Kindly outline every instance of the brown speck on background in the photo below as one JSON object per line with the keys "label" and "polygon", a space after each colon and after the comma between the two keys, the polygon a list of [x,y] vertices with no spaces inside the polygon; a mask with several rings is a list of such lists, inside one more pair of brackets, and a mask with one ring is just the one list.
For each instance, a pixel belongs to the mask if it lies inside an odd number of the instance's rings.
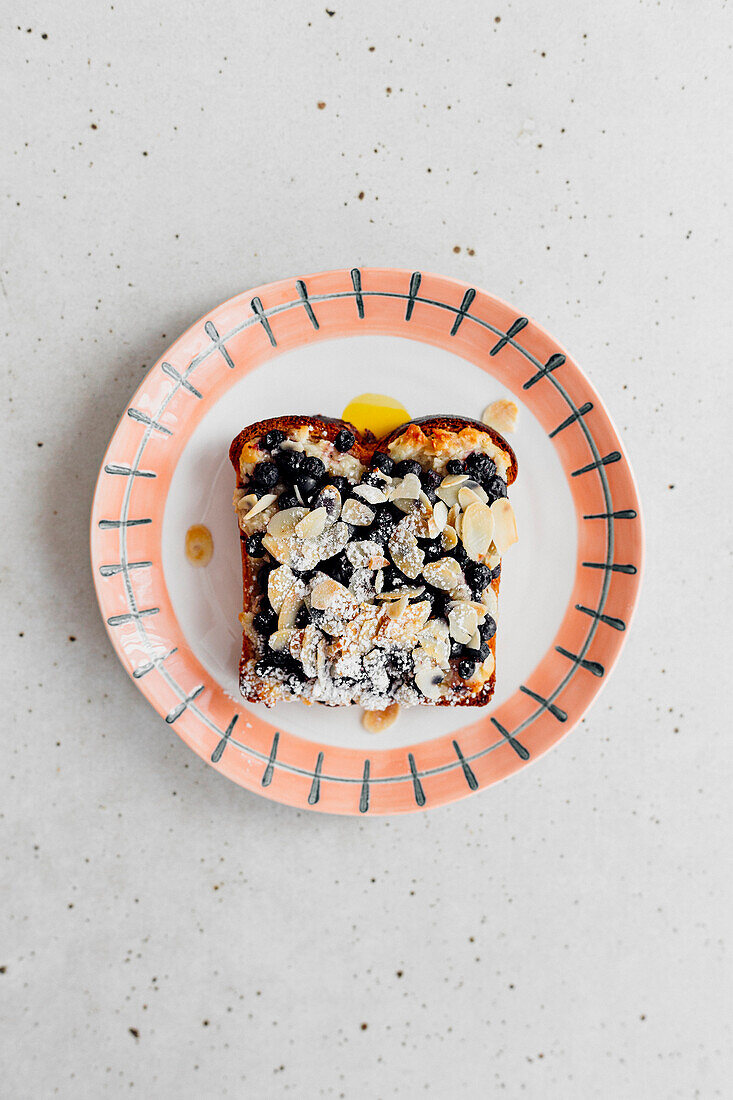
{"label": "brown speck on background", "polygon": [[145,157],[149,156],[147,151],[143,151],[142,154]]}
{"label": "brown speck on background", "polygon": [[7,970],[7,968],[5,965],[1,965],[3,966],[0,966],[0,974],[5,974]]}
{"label": "brown speck on background", "polygon": [[375,47],[373,46],[368,47],[368,49],[369,52],[373,52],[375,51]]}
{"label": "brown speck on background", "polygon": [[398,970],[397,972],[396,970],[396,975],[399,979],[400,978],[403,976],[403,972],[402,970]]}
{"label": "brown speck on background", "polygon": [[97,124],[93,123],[90,126],[91,129],[96,130],[98,129]]}
{"label": "brown speck on background", "polygon": [[365,194],[362,190],[360,193],[359,191],[358,198],[359,200],[363,200],[365,196]]}
{"label": "brown speck on background", "polygon": [[43,446],[43,442],[37,442],[37,447],[39,447],[39,448]]}
{"label": "brown speck on background", "polygon": [[470,248],[468,249],[467,250],[467,254],[470,256],[474,256],[475,254],[475,250]]}
{"label": "brown speck on background", "polygon": [[461,249],[460,246],[457,245],[453,247],[453,252],[457,254],[460,253]]}
{"label": "brown speck on background", "polygon": [[129,1028],[128,1029],[129,1033],[137,1040],[139,1039],[139,1031],[137,1028],[131,1027]]}
{"label": "brown speck on background", "polygon": [[363,1023],[359,1026],[361,1026],[361,1030],[363,1031],[367,1030],[368,1025],[367,1023]]}
{"label": "brown speck on background", "polygon": [[387,94],[391,94],[392,90],[392,88],[388,86],[385,90]]}
{"label": "brown speck on background", "polygon": [[336,14],[335,10],[333,10],[325,9],[326,14],[330,17],[334,16]]}
{"label": "brown speck on background", "polygon": [[500,16],[496,16],[494,20],[495,23],[497,24],[501,22],[501,18]]}
{"label": "brown speck on background", "polygon": [[70,635],[69,634],[68,639],[70,642],[74,642],[77,640],[75,635]]}
{"label": "brown speck on background", "polygon": [[43,33],[42,32],[41,37],[43,40],[47,40],[48,39],[48,35],[47,33]]}
{"label": "brown speck on background", "polygon": [[319,110],[323,110],[326,106],[326,105],[325,101],[318,101],[317,106]]}

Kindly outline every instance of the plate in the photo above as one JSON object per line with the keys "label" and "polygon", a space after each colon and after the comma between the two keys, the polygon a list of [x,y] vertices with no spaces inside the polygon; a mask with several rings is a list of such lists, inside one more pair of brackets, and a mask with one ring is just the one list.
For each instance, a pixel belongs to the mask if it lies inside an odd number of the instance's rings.
{"label": "plate", "polygon": [[[574,727],[600,692],[622,648],[638,596],[643,554],[643,535],[637,489],[619,438],[602,402],[575,362],[545,331],[509,304],[466,284],[436,275],[402,270],[354,268],[276,282],[238,296],[215,308],[180,337],[146,376],[120,421],[100,468],[91,517],[91,558],[98,601],[113,645],[127,673],[162,717],[198,755],[244,788],[301,808],[345,814],[384,814],[422,810],[462,798],[510,775],[542,755]],[[412,708],[387,732],[371,735],[361,726],[359,708],[245,705],[238,693],[237,672],[240,647],[241,559],[232,499],[234,476],[226,451],[241,427],[266,417],[305,412],[339,416],[349,401],[364,391],[384,393],[401,401],[413,417],[442,413],[477,417],[490,401],[511,396],[520,407],[519,427],[511,438],[520,473],[511,493],[521,539],[504,558],[497,637],[497,689],[488,708]],[[215,552],[207,568],[193,568],[183,546],[189,526],[203,523],[212,531]]]}

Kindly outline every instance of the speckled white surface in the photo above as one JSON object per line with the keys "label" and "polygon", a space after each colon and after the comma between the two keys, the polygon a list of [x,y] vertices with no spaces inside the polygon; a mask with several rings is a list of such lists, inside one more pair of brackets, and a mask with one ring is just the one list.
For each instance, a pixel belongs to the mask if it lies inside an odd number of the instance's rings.
{"label": "speckled white surface", "polygon": [[[721,124],[730,92],[732,21],[724,6],[691,4],[395,3],[171,3],[6,5],[0,33],[3,127],[0,256],[4,386],[2,578],[4,687],[2,1004],[5,1060],[0,1091],[7,1097],[441,1097],[525,1096],[552,1100],[705,1098],[730,1095],[730,974],[723,942],[730,925],[730,805],[729,630],[730,463],[725,457],[731,390],[728,142]],[[554,752],[504,785],[436,813],[393,820],[337,819],[301,814],[242,792],[195,758],[149,708],[113,657],[95,604],[87,561],[87,521],[96,470],[118,415],[145,370],[184,327],[223,298],[269,279],[356,263],[404,266],[453,274],[514,302],[567,345],[602,392],[627,444],[645,502],[649,558],[641,606],[620,664],[588,719]]]}

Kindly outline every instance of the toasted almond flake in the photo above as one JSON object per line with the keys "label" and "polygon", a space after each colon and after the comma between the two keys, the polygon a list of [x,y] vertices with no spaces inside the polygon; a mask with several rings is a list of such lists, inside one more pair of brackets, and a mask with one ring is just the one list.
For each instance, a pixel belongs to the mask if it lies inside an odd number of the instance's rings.
{"label": "toasted almond flake", "polygon": [[481,672],[486,679],[490,678],[495,669],[495,658],[493,652],[490,651],[488,656],[481,665]]}
{"label": "toasted almond flake", "polygon": [[472,608],[476,611],[477,617],[477,625],[481,625],[484,621],[487,613],[487,609],[484,604],[473,601],[469,601]]}
{"label": "toasted almond flake", "polygon": [[426,564],[423,568],[422,573],[424,578],[427,583],[444,591],[448,591],[461,580],[463,575],[460,566],[456,560],[445,556],[437,561]]}
{"label": "toasted almond flake", "polygon": [[389,601],[401,598],[406,595],[410,599],[420,596],[424,591],[424,585],[411,587],[405,586],[399,589],[386,592],[381,592],[374,598],[379,601]]}
{"label": "toasted almond flake", "polygon": [[408,606],[408,599],[407,595],[403,595],[397,600],[389,603],[386,609],[387,615],[392,619],[399,619]]}
{"label": "toasted almond flake", "polygon": [[278,621],[278,632],[294,627],[297,615],[303,603],[304,588],[302,582],[296,581],[287,592],[283,600],[279,610]]}
{"label": "toasted almond flake", "polygon": [[440,488],[448,489],[458,487],[466,483],[469,479],[469,475],[465,474],[455,474],[451,475],[448,475],[441,480]]}
{"label": "toasted almond flake", "polygon": [[461,507],[464,511],[468,508],[470,504],[477,503],[486,503],[488,500],[488,496],[481,487],[477,485],[475,489],[470,487],[464,486],[459,489],[458,500]]}
{"label": "toasted almond flake", "polygon": [[411,473],[406,475],[394,485],[390,492],[389,496],[391,500],[418,500],[422,489],[420,481],[417,475]]}
{"label": "toasted almond flake", "polygon": [[270,649],[276,652],[284,651],[289,649],[290,640],[293,633],[292,629],[278,629],[278,631],[272,634],[269,638],[268,643]]}
{"label": "toasted almond flake", "polygon": [[382,504],[387,502],[387,495],[378,487],[367,484],[362,484],[355,487],[353,490],[354,495],[358,496],[370,504]]}
{"label": "toasted almond flake", "polygon": [[365,711],[362,717],[362,725],[369,733],[380,733],[391,727],[396,721],[399,716],[400,710],[399,704],[395,703],[391,703],[383,710],[373,710]]}
{"label": "toasted almond flake", "polygon": [[341,519],[346,523],[356,526],[367,526],[374,520],[375,514],[373,510],[365,505],[351,498],[344,503],[341,512]]}
{"label": "toasted almond flake", "polygon": [[482,593],[481,600],[486,612],[495,618],[498,611],[498,599],[496,593],[490,584]]}
{"label": "toasted almond flake", "polygon": [[485,563],[489,569],[494,570],[500,563],[501,559],[499,554],[495,547],[491,549],[485,560]]}
{"label": "toasted almond flake", "polygon": [[243,513],[247,514],[258,501],[257,495],[253,493],[246,493],[242,490],[235,491],[235,506],[237,510]]}
{"label": "toasted almond flake", "polygon": [[256,515],[263,511],[278,499],[276,494],[264,494],[253,506],[247,514],[244,521],[248,521]]}
{"label": "toasted almond flake", "polygon": [[468,585],[465,581],[461,581],[449,590],[449,595],[453,601],[470,602],[471,596],[471,591]]}
{"label": "toasted almond flake", "polygon": [[417,670],[415,677],[415,684],[424,696],[434,701],[440,698],[443,675],[440,669],[432,668],[426,665]]}
{"label": "toasted almond flake", "polygon": [[313,624],[308,624],[304,629],[302,642],[301,646],[300,657],[305,675],[310,678],[317,676],[316,653],[318,644],[322,636],[318,628]]}
{"label": "toasted almond flake", "polygon": [[278,614],[287,595],[290,590],[296,584],[296,578],[291,569],[286,565],[283,565],[271,571],[268,578],[268,598],[273,610]]}
{"label": "toasted almond flake", "polygon": [[327,512],[326,507],[320,507],[310,512],[299,521],[295,527],[295,533],[302,538],[314,538],[322,534],[326,526]]}
{"label": "toasted almond flake", "polygon": [[356,568],[366,568],[374,570],[386,567],[389,563],[383,552],[381,545],[371,540],[356,540],[349,543],[345,552],[350,564]]}
{"label": "toasted almond flake", "polygon": [[491,510],[494,520],[493,540],[499,554],[503,555],[510,546],[518,541],[516,522],[512,506],[506,496],[498,499],[491,505]]}
{"label": "toasted almond flake", "polygon": [[321,610],[325,610],[343,601],[351,604],[355,602],[352,595],[347,588],[324,574],[320,574],[312,581],[310,596],[312,607]]}
{"label": "toasted almond flake", "polygon": [[513,432],[516,428],[519,414],[518,407],[514,401],[502,399],[493,402],[484,409],[481,419],[486,424],[502,434]]}
{"label": "toasted almond flake", "polygon": [[423,566],[424,558],[424,551],[419,547],[415,535],[410,531],[406,521],[401,521],[389,541],[388,546],[390,556],[396,567],[410,579],[415,579],[419,576]]}
{"label": "toasted almond flake", "polygon": [[263,539],[263,546],[277,561],[285,565],[289,564],[292,559],[295,547],[294,540],[291,536],[286,536],[276,537],[266,534]]}
{"label": "toasted almond flake", "polygon": [[494,517],[492,511],[487,505],[480,503],[471,503],[465,512],[461,531],[461,536],[466,552],[473,561],[480,561],[488,552],[494,530]]}
{"label": "toasted almond flake", "polygon": [[469,642],[466,643],[468,648],[472,650],[479,651],[481,644],[481,639],[479,630],[477,629],[472,636]]}
{"label": "toasted almond flake", "polygon": [[327,682],[328,667],[328,663],[325,638],[321,634],[316,647],[316,673],[319,683],[323,684]]}
{"label": "toasted almond flake", "polygon": [[448,668],[450,653],[450,637],[448,627],[443,619],[432,619],[426,625],[419,635],[420,645],[425,652],[442,667]]}
{"label": "toasted almond flake", "polygon": [[463,644],[468,643],[477,629],[478,617],[475,609],[470,603],[459,601],[453,604],[449,612],[448,620],[451,637]]}
{"label": "toasted almond flake", "polygon": [[270,519],[267,526],[267,533],[274,537],[278,537],[292,533],[297,523],[308,513],[308,509],[304,507],[294,507],[276,512]]}
{"label": "toasted almond flake", "polygon": [[454,549],[458,542],[457,534],[453,526],[448,524],[443,530],[441,534],[441,545],[444,550],[448,551]]}
{"label": "toasted almond flake", "polygon": [[433,515],[433,519],[437,527],[439,533],[443,532],[448,522],[448,509],[446,503],[438,499],[432,507]]}

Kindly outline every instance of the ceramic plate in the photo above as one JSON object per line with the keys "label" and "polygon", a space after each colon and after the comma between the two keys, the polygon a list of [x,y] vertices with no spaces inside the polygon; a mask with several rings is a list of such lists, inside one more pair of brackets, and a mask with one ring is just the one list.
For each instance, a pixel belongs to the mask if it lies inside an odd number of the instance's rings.
{"label": "ceramic plate", "polygon": [[[240,295],[216,308],[185,333],[147,374],[112,437],[99,474],[91,521],[91,555],[98,600],[113,644],[128,674],[162,717],[197,754],[240,785],[278,801],[325,812],[382,814],[426,809],[461,798],[508,776],[540,756],[574,727],[600,691],[623,645],[639,590],[643,539],[637,490],[622,445],[599,397],[569,355],[543,330],[511,306],[475,288],[439,276],[388,269],[352,269],[286,280]],[[366,390],[401,400],[412,417],[450,412],[476,418],[490,401],[511,396],[520,406],[519,426],[510,441],[518,457],[519,475],[511,493],[521,540],[505,555],[500,596],[496,693],[488,708],[419,708],[403,711],[397,724],[378,736],[363,730],[360,708],[244,705],[238,694],[237,675],[240,647],[241,559],[232,499],[234,476],[226,451],[241,427],[266,417],[297,413],[340,415],[349,401]],[[186,530],[204,523],[213,534],[214,554],[207,568],[193,568],[183,552]]]}

